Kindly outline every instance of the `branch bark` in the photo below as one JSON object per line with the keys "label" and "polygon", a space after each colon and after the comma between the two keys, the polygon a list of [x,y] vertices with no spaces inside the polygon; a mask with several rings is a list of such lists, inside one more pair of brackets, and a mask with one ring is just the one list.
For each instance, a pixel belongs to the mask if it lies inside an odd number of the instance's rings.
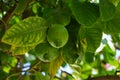
{"label": "branch bark", "polygon": [[120,77],[116,75],[113,75],[109,76],[102,76],[93,78],[87,79],[90,80],[120,80]]}
{"label": "branch bark", "polygon": [[16,8],[16,4],[14,4],[14,6],[8,10],[9,11],[5,13],[7,14],[5,14],[0,22],[0,26],[2,24],[4,24],[6,30],[9,28],[8,25],[9,22],[12,17],[13,17],[15,8]]}

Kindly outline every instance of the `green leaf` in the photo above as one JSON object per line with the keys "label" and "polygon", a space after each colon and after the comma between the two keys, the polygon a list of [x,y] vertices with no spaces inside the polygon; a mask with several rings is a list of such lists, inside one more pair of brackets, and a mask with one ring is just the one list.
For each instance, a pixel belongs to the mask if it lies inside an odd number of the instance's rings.
{"label": "green leaf", "polygon": [[68,42],[62,49],[62,56],[65,62],[67,62],[69,64],[74,64],[77,59],[79,55],[77,54],[77,50],[75,46],[72,42]]}
{"label": "green leaf", "polygon": [[12,55],[23,55],[30,50],[34,48],[34,46],[21,47],[18,47],[12,46],[11,51],[12,51]]}
{"label": "green leaf", "polygon": [[44,41],[46,37],[46,31],[47,27],[44,19],[40,17],[29,17],[24,20],[14,25],[9,29],[8,29],[2,39],[2,41],[6,43],[17,47],[21,47],[32,46],[36,45]]}
{"label": "green leaf", "polygon": [[82,66],[82,72],[84,72],[89,71],[87,72],[91,71],[92,67],[92,66],[86,63],[85,62]]}
{"label": "green leaf", "polygon": [[98,68],[101,66],[102,59],[101,61],[100,56],[102,55],[98,54],[96,56],[95,54],[94,61],[91,65],[93,66],[91,67]]}
{"label": "green leaf", "polygon": [[1,67],[0,70],[0,79],[3,80],[4,80],[7,75],[8,77],[8,74],[3,71]]}
{"label": "green leaf", "polygon": [[88,64],[93,62],[94,60],[93,61],[94,57],[94,53],[86,52],[85,55],[85,59],[88,63]]}
{"label": "green leaf", "polygon": [[119,16],[120,10],[120,2],[119,2],[116,9],[116,12]]}
{"label": "green leaf", "polygon": [[49,73],[49,71],[50,63],[41,62],[39,66],[40,69],[44,72]]}
{"label": "green leaf", "polygon": [[15,67],[18,61],[15,57],[12,57],[10,60],[10,65],[13,67]]}
{"label": "green leaf", "polygon": [[4,65],[8,65],[12,67],[14,67],[17,63],[17,59],[16,58],[11,56],[8,54],[4,52],[2,52],[1,54],[0,52],[0,56],[1,64]]}
{"label": "green leaf", "polygon": [[97,5],[93,3],[81,2],[78,0],[72,0],[72,3],[71,8],[72,12],[76,19],[79,23],[80,24],[84,25],[89,26],[95,23],[99,17],[99,9]]}
{"label": "green leaf", "polygon": [[115,59],[116,52],[115,51],[111,49],[109,45],[106,45],[103,50],[104,60],[108,63],[114,66],[118,67],[119,66],[119,62],[116,60]]}
{"label": "green leaf", "polygon": [[119,37],[120,33],[116,34],[112,34],[113,43],[114,41],[116,43],[117,42],[119,47],[120,43],[120,35]]}
{"label": "green leaf", "polygon": [[116,6],[119,4],[120,0],[108,0]]}
{"label": "green leaf", "polygon": [[119,31],[120,27],[120,18],[118,17],[119,18],[114,18],[111,20],[110,20],[106,23],[106,27],[105,27],[104,31],[111,34],[120,33],[120,29]]}
{"label": "green leaf", "polygon": [[100,67],[99,68],[99,76],[106,76],[107,74],[107,72],[104,68]]}
{"label": "green leaf", "polygon": [[114,4],[113,4],[108,0],[100,0],[100,5],[99,3],[100,9],[100,14],[103,21],[107,21],[113,18],[115,14],[116,8]]}
{"label": "green leaf", "polygon": [[18,2],[17,6],[14,11],[15,14],[19,15],[23,13],[27,5],[30,0],[19,0],[19,4]]}
{"label": "green leaf", "polygon": [[35,80],[50,80],[50,79],[49,75],[45,74],[46,75],[41,74],[43,73],[37,72],[35,74]]}
{"label": "green leaf", "polygon": [[79,32],[80,38],[80,40],[86,39],[87,43],[87,50],[85,51],[91,52],[95,52],[95,50],[99,47],[102,37],[102,31],[98,28],[85,28],[81,27]]}
{"label": "green leaf", "polygon": [[65,26],[69,24],[71,15],[69,9],[67,8],[60,9],[50,8],[46,8],[44,11],[43,16],[47,21],[48,22],[51,24],[63,24],[61,25]]}
{"label": "green leaf", "polygon": [[37,14],[38,13],[38,9],[40,6],[40,4],[36,2],[36,3],[33,4],[32,9],[33,13]]}
{"label": "green leaf", "polygon": [[85,80],[90,76],[87,74],[81,73],[80,76],[83,80]]}
{"label": "green leaf", "polygon": [[23,80],[31,80],[29,75],[25,75],[23,78]]}
{"label": "green leaf", "polygon": [[9,65],[7,65],[3,67],[3,71],[7,73],[9,73],[11,68]]}

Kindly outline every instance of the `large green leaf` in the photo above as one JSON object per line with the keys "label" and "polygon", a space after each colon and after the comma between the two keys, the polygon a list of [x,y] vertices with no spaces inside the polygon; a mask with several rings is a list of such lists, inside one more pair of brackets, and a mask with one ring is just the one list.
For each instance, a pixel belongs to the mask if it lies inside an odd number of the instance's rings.
{"label": "large green leaf", "polygon": [[99,10],[98,6],[93,3],[81,2],[78,0],[72,0],[72,7],[71,5],[72,12],[76,19],[80,24],[88,26],[94,24],[99,17]]}
{"label": "large green leaf", "polygon": [[113,18],[113,19],[108,21],[106,24],[106,26],[104,30],[105,32],[113,34],[118,33],[120,33],[120,29],[119,31],[120,27],[120,18],[119,17],[117,18]]}
{"label": "large green leaf", "polygon": [[120,2],[117,6],[116,10],[116,14],[115,14],[114,18],[106,22],[106,26],[104,30],[104,32],[108,33],[109,34],[116,35],[120,33],[120,29],[119,31],[120,27]]}
{"label": "large green leaf", "polygon": [[85,54],[85,58],[86,62],[91,63],[95,60],[93,60],[94,58],[94,53],[86,52]]}
{"label": "large green leaf", "polygon": [[58,9],[52,8],[46,8],[44,11],[43,17],[50,23],[53,24],[61,24],[65,26],[69,24],[70,20],[71,14],[68,8],[62,8]]}
{"label": "large green leaf", "polygon": [[30,17],[14,25],[9,29],[8,29],[2,39],[2,41],[8,44],[13,45],[17,47],[23,46],[21,47],[29,46],[33,46],[38,44],[44,41],[44,40],[46,36],[46,30],[47,28],[46,23],[44,19],[40,17]]}
{"label": "large green leaf", "polygon": [[116,34],[112,34],[112,39],[115,44],[117,42],[119,47],[120,43],[120,33]]}
{"label": "large green leaf", "polygon": [[82,40],[86,40],[87,42],[87,50],[85,51],[91,52],[95,52],[95,50],[99,47],[102,37],[102,31],[98,28],[85,28],[81,27],[79,32],[80,38],[80,42]]}
{"label": "large green leaf", "polygon": [[100,14],[103,21],[106,21],[112,19],[115,14],[116,8],[114,4],[113,4],[108,0],[100,0],[100,5],[99,3],[100,9]]}
{"label": "large green leaf", "polygon": [[62,49],[62,56],[66,63],[67,62],[69,64],[74,64],[78,57],[79,57],[77,53],[77,48],[76,48],[74,43],[73,45],[73,43],[69,41]]}

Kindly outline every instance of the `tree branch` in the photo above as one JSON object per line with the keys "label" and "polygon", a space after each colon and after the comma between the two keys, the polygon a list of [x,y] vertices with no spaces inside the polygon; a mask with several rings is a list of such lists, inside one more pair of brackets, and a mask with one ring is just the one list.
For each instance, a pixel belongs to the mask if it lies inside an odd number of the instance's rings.
{"label": "tree branch", "polygon": [[113,75],[109,76],[102,76],[93,78],[87,79],[90,80],[120,80],[120,77],[116,75]]}
{"label": "tree branch", "polygon": [[14,76],[19,76],[17,75],[21,74],[21,72],[13,74],[12,74],[5,79],[6,80],[10,80],[10,78]]}
{"label": "tree branch", "polygon": [[36,69],[36,65],[37,67],[41,62],[42,61],[38,61],[38,62],[31,66],[30,69],[29,68],[26,72],[32,71],[35,67]]}
{"label": "tree branch", "polygon": [[15,8],[16,8],[16,4],[14,4],[14,6],[9,9],[7,13],[6,11],[6,14],[5,14],[0,22],[1,27],[0,25],[1,28],[2,24],[4,25],[6,30],[9,28],[8,25],[9,22],[12,17],[13,17]]}

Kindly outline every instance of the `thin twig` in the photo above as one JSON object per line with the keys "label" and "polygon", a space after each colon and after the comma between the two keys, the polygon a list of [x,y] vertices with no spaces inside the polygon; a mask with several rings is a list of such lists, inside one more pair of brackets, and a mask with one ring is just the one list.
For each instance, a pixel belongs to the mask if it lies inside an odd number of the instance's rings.
{"label": "thin twig", "polygon": [[29,72],[33,70],[35,70],[33,69],[37,67],[35,66],[38,66],[41,62],[42,61],[38,61],[38,62],[31,66],[30,69],[29,69],[25,72]]}
{"label": "thin twig", "polygon": [[63,73],[65,73],[73,78],[72,74],[71,74],[67,72],[62,70]]}
{"label": "thin twig", "polygon": [[16,76],[20,74],[21,74],[21,72],[17,72],[19,73],[12,74],[8,76],[5,80],[10,80],[11,77]]}

